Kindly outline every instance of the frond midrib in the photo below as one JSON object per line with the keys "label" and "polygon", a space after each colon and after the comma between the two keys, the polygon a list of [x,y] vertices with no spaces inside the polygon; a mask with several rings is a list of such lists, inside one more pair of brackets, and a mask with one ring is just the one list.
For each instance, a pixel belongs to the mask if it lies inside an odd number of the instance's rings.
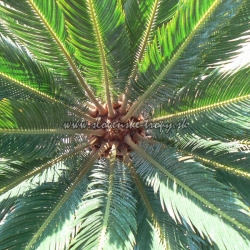
{"label": "frond midrib", "polygon": [[213,211],[224,219],[231,223],[238,228],[250,235],[250,229],[245,226],[230,216],[228,215],[219,208],[218,208],[213,204],[208,201],[189,187],[187,185],[177,178],[167,170],[159,163],[155,160],[149,155],[140,147],[133,143],[133,141],[127,136],[125,140],[128,145],[137,152],[140,156],[146,160],[154,166],[170,179],[184,190],[190,195],[197,199],[197,200],[203,204],[208,208]]}
{"label": "frond midrib", "polygon": [[156,16],[158,4],[160,0],[156,0],[152,9],[152,11],[150,19],[148,23],[148,25],[144,33],[143,38],[140,43],[138,47],[140,49],[137,52],[138,55],[135,56],[133,64],[134,65],[131,72],[128,82],[128,85],[125,92],[124,102],[122,106],[121,112],[124,113],[125,113],[127,104],[128,102],[128,94],[130,93],[131,89],[131,80],[135,78],[137,74],[138,70],[138,63],[142,60],[145,53],[145,49],[148,42],[148,39],[152,30],[154,21]]}
{"label": "frond midrib", "polygon": [[134,102],[129,111],[123,119],[122,121],[125,122],[142,106],[146,99],[158,85],[166,74],[171,70],[173,66],[179,58],[179,57],[184,50],[189,44],[192,39],[195,35],[198,30],[203,26],[206,21],[206,20],[216,8],[219,4],[222,1],[218,0],[215,0],[215,1],[201,18],[195,26],[191,32],[184,41],[173,56],[169,61],[169,62],[161,72],[159,75],[148,89]]}
{"label": "frond midrib", "polygon": [[92,154],[92,155],[84,166],[82,166],[82,169],[77,177],[69,187],[67,191],[61,198],[58,203],[44,222],[40,227],[39,229],[32,238],[27,245],[25,249],[26,250],[30,250],[31,248],[37,240],[54,217],[63,205],[74,191],[77,186],[78,186],[85,175],[90,169],[98,158],[100,153],[105,147],[104,143],[100,148],[99,150]]}
{"label": "frond midrib", "polygon": [[161,117],[157,117],[150,120],[150,122],[157,122],[161,121],[166,120],[177,118],[184,117],[188,115],[195,115],[201,112],[205,112],[209,110],[211,110],[222,107],[225,107],[232,104],[236,104],[236,103],[250,99],[250,94],[249,94],[247,95],[246,95],[219,102],[204,106],[201,107],[188,110],[179,112],[174,114],[165,115]]}
{"label": "frond midrib", "polygon": [[239,176],[244,177],[250,179],[250,173],[239,169],[236,169],[230,166],[224,164],[218,163],[220,162],[213,161],[204,157],[201,157],[197,155],[193,154],[189,154],[189,155],[193,155],[194,158],[201,162],[205,164],[207,164],[211,166],[215,169],[223,170],[223,171]]}
{"label": "frond midrib", "polygon": [[156,215],[151,205],[147,195],[145,192],[144,188],[133,166],[132,167],[132,163],[129,163],[128,166],[137,188],[145,205],[150,216],[152,220],[154,225],[155,225],[156,229],[160,236],[160,238],[162,242],[166,249],[166,250],[170,249],[169,246],[169,245],[165,237],[162,227],[161,227]]}
{"label": "frond midrib", "polygon": [[96,38],[98,45],[100,53],[102,67],[103,71],[103,75],[104,79],[105,90],[107,101],[108,109],[110,117],[113,117],[115,114],[112,105],[112,101],[111,97],[110,90],[111,85],[109,79],[107,66],[106,55],[104,48],[104,46],[101,35],[100,29],[98,23],[97,16],[95,12],[94,6],[92,0],[88,0],[90,12],[90,15],[92,20]]}
{"label": "frond midrib", "polygon": [[98,250],[102,250],[105,242],[105,236],[108,225],[110,213],[112,198],[113,191],[114,185],[114,166],[115,162],[113,160],[110,164],[109,169],[110,169],[109,173],[108,190],[108,194],[105,209],[103,220],[102,228],[100,237],[99,241]]}
{"label": "frond midrib", "polygon": [[138,56],[136,56],[133,69],[132,71],[131,78],[134,79],[137,73],[138,67],[138,63],[142,60],[145,53],[145,49],[148,42],[148,39],[152,30],[153,26],[153,24],[155,20],[157,13],[158,5],[160,1],[161,0],[156,0],[152,9],[151,15],[149,21],[148,20],[148,25],[144,33],[142,41],[140,43],[139,47]]}
{"label": "frond midrib", "polygon": [[60,40],[56,34],[50,26],[48,22],[47,22],[45,18],[39,10],[33,0],[28,0],[30,4],[41,20],[42,22],[50,33],[58,46],[61,50],[68,62],[68,63],[72,69],[77,79],[84,89],[93,103],[95,103],[95,104],[100,111],[104,112],[104,109],[96,99],[94,95],[87,84],[77,68],[69,53],[62,42]]}
{"label": "frond midrib", "polygon": [[80,111],[74,109],[61,101],[46,94],[29,86],[18,80],[6,74],[7,73],[0,72],[0,76],[1,76],[7,80],[10,81],[19,87],[20,87],[23,89],[24,89],[30,93],[34,94],[37,96],[38,96],[43,99],[53,103],[57,103],[63,106],[68,110],[77,115],[79,115],[86,120],[94,122],[95,120],[95,119],[91,117]]}
{"label": "frond midrib", "polygon": [[95,141],[96,140],[91,140],[90,142],[80,146],[76,147],[74,150],[64,154],[51,160],[46,163],[39,166],[34,170],[32,170],[24,175],[25,176],[20,176],[18,179],[14,180],[9,184],[1,189],[0,190],[0,195],[4,194],[5,193],[16,186],[23,182],[24,182],[32,177],[53,166],[54,165],[75,155],[86,148],[92,145]]}

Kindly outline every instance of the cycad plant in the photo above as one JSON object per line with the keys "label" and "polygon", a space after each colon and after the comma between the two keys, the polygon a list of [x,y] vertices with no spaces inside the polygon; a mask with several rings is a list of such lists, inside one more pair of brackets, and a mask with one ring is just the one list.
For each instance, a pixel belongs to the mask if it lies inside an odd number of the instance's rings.
{"label": "cycad plant", "polygon": [[249,141],[250,135],[250,86],[249,69],[246,65],[225,72],[224,65],[236,57],[241,46],[246,43],[249,34],[250,0],[68,0],[0,0],[0,7],[0,210],[0,249],[43,249],[47,250],[80,249],[137,249],[148,250],[193,249],[250,250],[250,220],[249,216],[250,194]]}

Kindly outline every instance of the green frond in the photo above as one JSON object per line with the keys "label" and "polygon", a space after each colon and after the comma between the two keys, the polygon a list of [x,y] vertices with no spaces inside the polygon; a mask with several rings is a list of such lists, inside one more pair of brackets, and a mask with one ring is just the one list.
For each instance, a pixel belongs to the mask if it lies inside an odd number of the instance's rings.
{"label": "green frond", "polygon": [[43,92],[36,90],[13,78],[11,78],[4,74],[0,75],[0,100],[4,99],[21,100],[28,100],[26,99],[34,100],[51,103],[51,105],[57,104],[62,106],[70,112],[76,115],[77,116],[92,122],[96,120],[88,115],[87,116],[86,104],[85,102],[79,103],[79,101],[75,98],[77,97],[71,96],[68,100],[65,98],[55,99],[55,98],[43,93]]}
{"label": "green frond", "polygon": [[31,130],[48,129],[55,129],[62,128],[63,123],[66,121],[76,120],[78,117],[69,113],[64,107],[65,106],[55,103],[48,103],[40,101],[28,100],[2,99],[0,103],[1,114],[0,129],[12,129],[17,128],[25,130]]}
{"label": "green frond", "polygon": [[[79,190],[82,186],[86,186],[86,175],[95,162],[98,158],[99,154],[103,152],[104,144],[97,152],[93,153],[88,157],[85,157],[78,168],[71,169],[64,175],[62,175],[58,182],[49,182],[39,186],[25,194],[23,198],[19,199],[16,203],[16,207],[13,212],[8,215],[4,224],[1,228],[0,244],[1,248],[26,249],[26,250],[35,249],[42,244],[48,248],[52,248],[52,244],[56,249],[58,245],[63,244],[62,249],[66,249],[74,232],[72,225],[72,221],[74,217],[74,213],[78,205],[83,194]],[[14,226],[17,222],[21,222],[22,226],[22,233],[18,233],[20,228]],[[18,234],[17,238],[14,242],[9,240],[12,234]],[[67,230],[67,238],[61,239],[65,230]],[[56,235],[51,242],[50,235]],[[9,234],[9,230],[13,230],[11,234]],[[36,220],[36,224],[32,222]]]}
{"label": "green frond", "polygon": [[[74,230],[72,230],[71,223],[74,217],[74,212],[81,200],[81,195],[86,187],[86,179],[82,181],[80,185],[76,188],[74,194],[70,187],[70,177],[68,181],[69,184],[64,183],[50,182],[45,183],[28,192],[22,197],[17,200],[13,210],[5,219],[5,224],[0,228],[1,235],[1,239],[0,243],[1,249],[36,249],[41,244],[44,248],[51,249],[53,247],[56,249],[66,249],[66,247],[69,243],[70,239],[70,235],[74,234]],[[14,241],[11,237],[12,234],[16,235]],[[67,199],[62,203],[60,202],[67,196]],[[59,203],[61,207],[57,207]],[[41,236],[41,239],[37,238]],[[38,239],[35,242],[34,239]],[[43,223],[47,222],[46,225]],[[69,194],[71,190],[71,195]]]}
{"label": "green frond", "polygon": [[[159,146],[153,147],[146,147],[147,156],[144,155],[144,150],[137,151],[140,155],[133,153],[133,160],[137,169],[138,174],[141,175],[148,185],[153,187],[155,192],[159,192],[162,208],[167,211],[176,222],[181,223],[184,218],[190,227],[195,226],[201,235],[205,235],[211,243],[215,241],[219,249],[234,249],[241,244],[240,249],[249,249],[248,241],[241,235],[243,234],[248,238],[250,233],[249,226],[249,217],[246,206],[241,202],[239,197],[228,188],[215,180],[213,173],[198,163],[191,160],[187,161],[180,161],[177,153],[172,149],[160,150]],[[146,159],[141,158],[142,156]]]}
{"label": "green frond", "polygon": [[212,169],[216,170],[216,175],[219,180],[224,183],[231,187],[234,187],[237,192],[242,196],[249,206],[250,202],[250,198],[248,190],[248,186],[250,182],[249,154],[249,148],[239,142],[221,143],[223,142],[206,140],[200,138],[194,139],[188,137],[175,144],[183,154],[192,155],[196,161],[200,161],[204,165]]}
{"label": "green frond", "polygon": [[187,228],[179,224],[177,225],[174,221],[170,216],[170,215],[162,211],[159,197],[153,194],[153,190],[143,184],[141,180],[135,172],[133,167],[131,168],[131,172],[139,194],[137,199],[139,200],[137,209],[138,213],[137,214],[138,227],[137,240],[136,238],[137,245],[135,249],[149,249],[149,245],[151,249],[186,249],[186,247],[192,247],[198,250],[198,246],[204,242],[202,239],[201,239],[191,231],[187,224],[185,225]]}
{"label": "green frond", "polygon": [[59,91],[55,86],[53,77],[45,67],[34,60],[29,53],[19,46],[11,41],[9,38],[5,37],[0,34],[0,60],[1,65],[0,74],[1,78],[5,78],[9,80],[13,79],[17,82],[23,83],[23,85],[28,85],[32,89],[40,91],[52,97],[55,97]]}
{"label": "green frond", "polygon": [[79,153],[91,145],[91,143],[86,143],[76,147],[72,149],[69,147],[66,148],[64,153],[60,154],[57,152],[60,155],[54,158],[48,158],[41,160],[35,160],[28,162],[22,162],[5,160],[2,162],[0,162],[0,195],[8,191],[22,183],[25,182],[31,178],[52,167],[57,164],[59,164],[62,162],[68,162],[72,157],[76,157],[81,158]]}
{"label": "green frond", "polygon": [[[75,120],[75,116],[67,112],[62,105],[41,102],[29,100],[18,100],[20,101],[4,99],[0,101],[0,142],[1,146],[0,151],[0,156],[2,157],[14,159],[25,159],[27,156],[29,160],[46,157],[54,154],[57,150],[58,144],[67,138],[72,140],[74,135],[77,131],[74,130],[72,135],[71,130],[64,129],[63,124],[68,121]],[[84,134],[84,130],[79,131]],[[67,134],[71,134],[71,136],[67,136]]]}
{"label": "green frond", "polygon": [[213,71],[207,75],[205,71],[203,74],[187,83],[186,86],[179,90],[173,98],[162,104],[160,109],[155,109],[153,121],[168,120],[177,117],[182,118],[190,114],[197,114],[201,112],[205,112],[219,107],[223,108],[230,104],[237,103],[241,101],[248,100],[250,97],[250,91],[248,87],[250,81],[248,77],[247,77],[250,72],[250,68],[246,66],[242,68],[237,68],[233,70],[225,72],[217,70]]}
{"label": "green frond", "polygon": [[62,84],[59,89],[62,93],[63,90],[65,96],[74,93],[80,101],[85,94],[81,86],[76,78],[75,74],[70,67],[68,60],[68,58],[71,58],[74,51],[69,46],[66,41],[67,35],[63,13],[59,8],[57,2],[53,0],[46,1],[42,0],[28,0],[30,1],[21,0],[19,1],[9,1],[7,2],[1,1],[0,9],[1,13],[1,21],[12,35],[16,41],[28,49],[35,59],[47,66],[47,68],[57,76],[57,82]]}
{"label": "green frond", "polygon": [[[1,192],[0,200],[1,204],[3,200],[13,199],[13,202],[20,197],[27,191],[34,188],[39,185],[46,182],[58,181],[59,178],[61,178],[60,175],[64,176],[65,172],[70,169],[69,164],[79,162],[73,156],[70,158],[64,160],[66,161],[54,161],[54,165],[49,159],[41,160],[34,160],[29,162],[13,161],[9,159],[1,159],[0,164]],[[43,171],[39,171],[39,167],[44,167]],[[78,154],[80,160],[83,158],[82,155]],[[46,160],[49,162],[46,167]],[[45,163],[43,165],[40,163]],[[25,177],[25,173],[27,174]],[[13,181],[12,183],[11,178]],[[19,180],[22,179],[22,181]]]}
{"label": "green frond", "polygon": [[128,166],[130,170],[132,176],[136,187],[138,191],[140,197],[142,201],[142,204],[144,204],[148,214],[149,220],[151,220],[153,222],[153,226],[152,226],[155,230],[156,235],[156,239],[158,236],[159,245],[161,241],[161,243],[163,248],[169,248],[169,243],[164,233],[164,227],[160,222],[162,221],[157,218],[156,213],[153,209],[150,201],[144,189],[146,189],[145,188],[131,163]]}
{"label": "green frond", "polygon": [[165,0],[136,1],[132,0],[128,0],[124,5],[124,9],[126,16],[126,22],[128,31],[130,35],[131,45],[134,56],[133,66],[134,65],[131,76],[135,77],[137,73],[139,63],[143,60],[146,50],[147,45],[152,41],[153,35],[155,35],[156,31],[159,26],[168,22],[173,16],[177,8],[179,0],[173,0],[169,1]]}
{"label": "green frond", "polygon": [[6,25],[3,23],[1,19],[0,20],[0,33],[3,37],[7,37],[11,40],[17,42],[15,38],[15,36],[13,36],[13,35]]}
{"label": "green frond", "polygon": [[[61,103],[67,108],[73,110],[73,112],[82,114],[78,109],[84,110],[84,103],[86,99],[85,97],[81,98],[75,96],[71,89],[71,95],[66,100],[66,92],[64,91],[66,87],[63,79],[53,74],[42,64],[36,61],[27,50],[0,34],[0,61],[1,65],[0,74],[0,87],[1,91],[0,98],[14,97],[18,99],[23,98],[39,99],[45,101]],[[80,100],[82,103],[78,104]],[[71,107],[74,106],[74,109]]]}
{"label": "green frond", "polygon": [[[249,109],[249,99],[244,101],[239,101],[236,103],[229,104],[224,107],[221,107],[209,110],[209,109],[203,112],[197,112],[197,114],[187,115],[185,117],[188,125],[183,129],[179,129],[178,132],[181,136],[188,134],[195,136],[198,136],[202,138],[210,138],[214,140],[220,140],[225,142],[238,140],[240,141],[249,140],[249,115],[248,117]],[[163,138],[169,137],[169,133],[161,132],[158,130],[153,131],[155,139],[161,136]],[[173,118],[168,120],[169,123],[177,124],[183,121],[184,118]],[[155,137],[156,133],[158,135]]]}
{"label": "green frond", "polygon": [[[5,193],[0,195],[0,207],[1,211],[0,220],[0,225],[4,224],[7,217],[13,210],[15,206],[16,201],[23,196],[26,192],[36,188],[44,183],[57,181],[64,176],[65,172],[68,168],[63,164],[56,164],[51,168],[44,171],[41,174],[37,175],[29,180],[21,183]],[[2,176],[2,171],[6,165],[7,164],[12,167],[12,166],[15,167],[18,163],[21,168],[21,165],[17,162],[12,162],[8,160],[1,160],[0,165],[0,170]],[[6,183],[6,178],[9,178],[6,176],[2,178],[1,176],[1,181],[5,181]],[[8,174],[13,170],[9,169],[9,173]],[[3,174],[7,174],[6,172]]]}
{"label": "green frond", "polygon": [[124,89],[124,85],[127,77],[130,64],[129,39],[125,29],[125,20],[120,3],[115,0],[109,1],[105,0],[100,2],[95,0],[81,1],[80,2],[60,0],[59,4],[66,17],[68,33],[69,33],[69,41],[75,49],[74,55],[79,62],[82,71],[88,82],[95,90],[97,95],[101,96],[104,102],[105,98],[102,93],[106,93],[106,98],[109,98],[109,92],[114,92],[111,94],[120,94],[120,91]]}
{"label": "green frond", "polygon": [[225,143],[218,141],[199,138],[194,139],[188,136],[181,139],[176,143],[176,147],[182,152],[186,154],[192,155],[197,158],[198,161],[203,159],[203,162],[211,165],[214,169],[219,169],[230,172],[233,174],[240,176],[241,175],[250,178],[250,169],[248,164],[249,160],[249,148],[237,141],[233,142],[227,142]]}
{"label": "green frond", "polygon": [[[82,203],[77,214],[75,224],[80,226],[79,230],[75,238],[72,240],[70,249],[77,249],[81,248],[86,249],[132,249],[135,242],[135,238],[134,236],[136,228],[135,213],[135,200],[133,196],[131,179],[128,171],[123,164],[116,162],[114,166],[108,169],[106,163],[102,163],[103,165],[96,166],[92,173],[91,178],[92,179],[88,187],[88,192],[84,195]],[[100,242],[104,226],[106,231],[104,241]],[[106,216],[110,216],[108,220],[105,220]]]}
{"label": "green frond", "polygon": [[[6,192],[7,192],[11,189],[16,187],[19,184],[27,180],[26,175],[27,173],[32,171],[33,169],[34,171],[34,166],[40,166],[43,161],[39,160],[35,160],[30,162],[22,162],[6,160],[4,160],[0,162],[0,178],[1,182],[0,189],[0,193],[1,195]],[[30,179],[33,176],[31,175]],[[53,165],[54,164],[50,165],[53,166]]]}
{"label": "green frond", "polygon": [[[172,20],[166,25],[160,28],[152,43],[148,47],[148,52],[141,67],[141,72],[138,76],[138,80],[132,83],[133,91],[129,98],[136,101],[131,108],[127,116],[128,117],[137,111],[143,105],[143,109],[156,107],[160,103],[173,95],[176,90],[184,85],[191,79],[198,76],[202,69],[203,59],[216,42],[213,43],[214,34],[226,26],[231,19],[236,16],[240,7],[244,4],[244,0],[240,1],[234,1],[230,0],[221,2],[220,0],[202,1],[190,0],[183,3]],[[246,31],[248,30],[248,20],[242,19],[238,25],[244,26]],[[217,55],[223,57],[224,52]],[[223,41],[228,43],[228,40]]]}
{"label": "green frond", "polygon": [[[220,169],[216,169],[216,179],[217,179],[222,183],[223,183],[228,186],[233,188],[242,198],[246,205],[250,208],[250,196],[249,189],[250,181],[249,177],[238,175],[233,174],[227,171],[222,170]],[[206,166],[210,167],[212,166],[208,165]]]}
{"label": "green frond", "polygon": [[250,18],[250,3],[248,0],[244,0],[237,14],[228,22],[226,26],[219,30],[213,35],[212,42],[215,45],[207,51],[202,64],[201,67],[207,67],[207,66],[216,68],[218,66],[222,66],[226,64],[231,62],[232,60],[237,59],[238,51],[241,48],[249,42],[249,38],[247,38],[250,34],[249,30]]}
{"label": "green frond", "polygon": [[171,217],[168,213],[162,211],[159,196],[154,194],[153,190],[149,187],[144,186],[146,192],[154,211],[164,230],[165,236],[169,243],[168,249],[163,246],[159,236],[157,228],[154,227],[152,222],[149,217],[144,206],[143,200],[138,199],[140,202],[138,208],[137,221],[138,219],[138,229],[137,240],[138,244],[135,249],[139,250],[142,249],[163,249],[178,250],[190,248],[191,249],[213,249],[209,247],[209,242],[205,239],[198,235],[198,232],[194,233],[187,223],[183,220],[183,224],[177,224]]}
{"label": "green frond", "polygon": [[[20,87],[20,88],[16,86],[17,87],[13,87],[13,81],[8,80],[2,76],[0,76],[0,100],[4,99],[5,98],[7,99],[12,98],[17,100],[22,99],[26,99],[31,96],[30,95],[28,91],[26,91]],[[41,97],[42,96],[46,95],[44,94],[40,92],[39,94],[41,93]],[[49,97],[49,98],[51,97],[47,96],[45,98]],[[39,99],[39,97],[36,98]],[[23,84],[22,86],[24,86]],[[52,97],[51,99],[53,99]]]}
{"label": "green frond", "polygon": [[[13,160],[24,160],[27,156],[31,160],[40,158],[44,158],[51,155],[54,155],[57,149],[57,145],[61,139],[59,136],[51,138],[51,135],[40,135],[36,136],[22,135],[17,136],[15,135],[1,135],[0,138],[1,145],[4,147],[0,151],[0,156],[3,157],[9,158]],[[43,143],[46,142],[46,145]]]}
{"label": "green frond", "polygon": [[[177,132],[182,136],[185,136],[185,134],[196,135],[202,138],[211,138],[215,140],[228,141],[240,140],[239,141],[249,140],[249,118],[248,120],[250,94],[249,93],[249,80],[247,76],[250,68],[245,68],[234,72],[224,73],[216,71],[206,77],[205,79],[199,78],[192,81],[185,87],[179,91],[173,99],[169,100],[169,103],[163,104],[161,108],[155,110],[154,118],[150,121],[157,122],[161,121],[167,123],[177,124],[185,119],[187,120],[188,125],[185,129],[181,129]],[[170,136],[170,133],[167,134],[163,132],[161,134],[159,130],[153,130],[154,138],[159,138],[161,141]]]}

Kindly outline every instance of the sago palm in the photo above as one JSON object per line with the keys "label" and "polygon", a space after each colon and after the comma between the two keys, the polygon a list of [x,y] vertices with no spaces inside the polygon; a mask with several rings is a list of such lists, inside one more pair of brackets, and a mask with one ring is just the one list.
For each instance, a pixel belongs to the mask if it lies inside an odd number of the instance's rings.
{"label": "sago palm", "polygon": [[250,250],[250,165],[250,110],[250,69],[245,65],[225,72],[224,66],[237,56],[239,48],[247,43],[249,32],[250,0],[36,0],[0,0],[0,214],[0,249],[43,249],[47,250],[80,249],[156,249],[219,249]]}

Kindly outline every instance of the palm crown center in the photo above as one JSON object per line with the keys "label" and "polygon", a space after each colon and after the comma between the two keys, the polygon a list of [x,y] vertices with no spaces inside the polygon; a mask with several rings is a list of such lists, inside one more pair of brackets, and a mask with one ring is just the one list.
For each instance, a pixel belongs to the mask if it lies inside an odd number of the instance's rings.
{"label": "palm crown center", "polygon": [[[110,153],[113,144],[116,148],[116,157],[117,157],[124,161],[124,157],[131,151],[131,147],[126,143],[126,138],[131,138],[136,145],[139,141],[139,138],[142,137],[147,138],[146,133],[142,125],[143,119],[142,115],[135,117],[131,116],[125,123],[123,120],[128,111],[128,105],[124,112],[122,109],[123,102],[119,100],[119,102],[112,104],[113,110],[111,118],[107,108],[106,110],[106,114],[101,115],[97,108],[96,108],[90,112],[91,117],[98,120],[97,121],[89,123],[90,127],[94,127],[96,129],[100,129],[101,135],[91,135],[90,138],[95,140],[96,143],[90,148],[95,151],[100,148],[103,143],[107,143],[107,148],[102,154],[102,156],[107,157]],[[105,104],[104,107],[108,107]]]}

